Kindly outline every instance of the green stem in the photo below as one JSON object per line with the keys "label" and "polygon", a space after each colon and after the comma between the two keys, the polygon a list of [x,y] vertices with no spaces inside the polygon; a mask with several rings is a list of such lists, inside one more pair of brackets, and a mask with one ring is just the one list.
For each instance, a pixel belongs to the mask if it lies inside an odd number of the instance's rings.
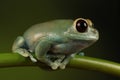
{"label": "green stem", "polygon": [[120,78],[120,63],[118,63],[106,60],[95,58],[83,56],[77,56],[71,60],[69,64],[69,66],[73,68],[73,67],[76,68],[80,68],[84,69],[97,71],[102,72],[109,74],[116,75],[114,76],[119,76]]}
{"label": "green stem", "polygon": [[[100,59],[94,58],[83,56],[78,56],[74,57],[74,58],[70,60],[69,64],[67,66],[69,67],[83,69],[98,71],[103,72],[108,74],[117,75],[115,76],[120,76],[120,64],[118,63],[117,63],[110,61]],[[9,67],[24,66],[38,66],[38,64],[34,63],[33,63],[28,59],[30,58],[25,58],[18,54],[12,53],[0,53],[0,65],[1,69],[3,66],[3,68],[5,67]],[[39,66],[43,65],[45,66],[44,64],[40,63],[39,62]]]}

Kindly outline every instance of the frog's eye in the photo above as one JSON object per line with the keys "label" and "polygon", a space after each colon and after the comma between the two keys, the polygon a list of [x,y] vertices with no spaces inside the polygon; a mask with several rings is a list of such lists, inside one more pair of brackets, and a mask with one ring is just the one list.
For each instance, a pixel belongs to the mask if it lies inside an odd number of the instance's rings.
{"label": "frog's eye", "polygon": [[87,22],[85,20],[81,19],[79,20],[77,20],[75,24],[76,30],[79,32],[85,32],[87,30],[88,26]]}

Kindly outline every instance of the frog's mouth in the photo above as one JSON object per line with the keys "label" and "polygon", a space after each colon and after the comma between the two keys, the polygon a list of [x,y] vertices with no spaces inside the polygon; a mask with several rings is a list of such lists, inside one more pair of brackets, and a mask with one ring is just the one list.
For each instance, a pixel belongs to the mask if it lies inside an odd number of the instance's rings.
{"label": "frog's mouth", "polygon": [[87,42],[88,43],[95,42],[99,39],[98,35],[93,36],[89,35],[84,35],[78,36],[74,34],[69,34],[68,38],[75,41],[84,42],[82,43]]}
{"label": "frog's mouth", "polygon": [[95,42],[96,41],[90,40],[74,40],[72,41],[84,48],[85,47],[89,46]]}
{"label": "frog's mouth", "polygon": [[99,34],[97,30],[95,29],[89,29],[88,32],[82,33],[74,32],[74,29],[73,31],[71,30],[72,31],[68,30],[65,34],[65,36],[72,40],[80,40],[83,41],[81,40],[86,41],[92,42],[90,41],[96,42],[99,38]]}

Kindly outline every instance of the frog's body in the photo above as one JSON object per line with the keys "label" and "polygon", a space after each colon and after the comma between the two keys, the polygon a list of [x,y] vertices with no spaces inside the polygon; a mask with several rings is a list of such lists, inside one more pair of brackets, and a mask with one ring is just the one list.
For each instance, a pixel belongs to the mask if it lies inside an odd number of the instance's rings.
{"label": "frog's body", "polygon": [[[72,20],[55,20],[56,21],[52,21],[39,24],[36,25],[27,30],[23,36],[27,42],[27,44],[28,44],[30,48],[33,48],[30,50],[33,50],[33,52],[36,45],[35,43],[39,42],[40,39],[45,38],[46,38],[52,42],[53,42],[53,46],[54,45],[61,43],[64,43],[66,41],[66,37],[64,36],[64,32],[67,30],[70,25],[73,25],[71,24]],[[67,23],[65,23],[65,21],[69,22]],[[64,24],[64,26],[61,25]]]}
{"label": "frog's body", "polygon": [[[75,54],[80,52],[83,49],[87,47],[93,43],[98,39],[98,34],[97,30],[92,27],[91,28],[92,24],[89,19],[88,21],[82,18],[80,18],[76,20],[76,22],[72,20],[55,20],[39,24],[33,26],[24,33],[23,38],[22,36],[18,37],[16,41],[14,42],[13,47],[13,52],[16,52],[26,57],[28,57],[29,56],[33,62],[36,62],[38,60],[42,62],[44,62],[50,66],[51,66],[52,69],[57,69],[59,66],[62,69],[64,69],[66,65],[69,61],[69,59],[75,55]],[[74,28],[75,24],[78,20],[82,20],[86,22],[86,25],[87,23],[89,27],[88,28],[85,32],[79,32]],[[31,53],[35,53],[36,58],[33,57]]]}

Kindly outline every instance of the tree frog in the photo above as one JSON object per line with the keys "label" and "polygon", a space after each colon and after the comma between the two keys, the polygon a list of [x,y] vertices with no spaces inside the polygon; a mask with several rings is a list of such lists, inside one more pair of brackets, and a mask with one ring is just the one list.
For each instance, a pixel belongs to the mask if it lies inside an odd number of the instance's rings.
{"label": "tree frog", "polygon": [[[18,53],[23,56],[25,57],[29,57],[32,62],[36,62],[39,61],[45,63],[49,66],[54,70],[59,68],[61,69],[65,69],[66,65],[68,64],[69,60],[77,54],[81,53],[82,52],[80,51],[89,46],[97,41],[99,37],[99,33],[98,33],[97,29],[94,28],[93,25],[92,21],[89,19],[79,18],[74,20],[68,19],[66,19],[54,20],[34,25],[27,30],[23,35],[24,36],[18,36],[16,40],[14,41],[13,45],[12,50],[14,53]],[[33,53],[36,56],[34,57],[33,58]]]}

